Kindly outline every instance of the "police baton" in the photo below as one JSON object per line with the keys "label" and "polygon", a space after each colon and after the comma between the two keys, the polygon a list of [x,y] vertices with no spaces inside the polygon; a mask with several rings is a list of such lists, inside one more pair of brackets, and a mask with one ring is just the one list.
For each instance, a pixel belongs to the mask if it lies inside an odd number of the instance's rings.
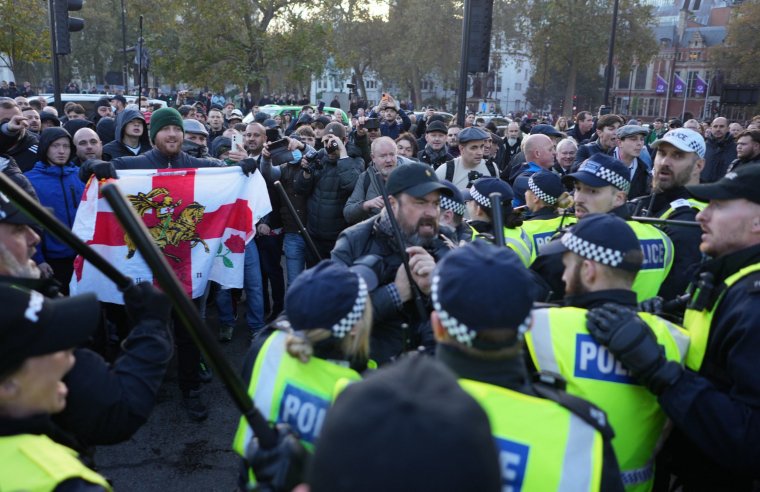
{"label": "police baton", "polygon": [[650,217],[636,216],[632,216],[631,219],[638,222],[651,224],[656,225],[688,226],[689,227],[700,227],[699,223],[695,221],[687,221],[679,220],[663,219]]}
{"label": "police baton", "polygon": [[[62,223],[46,208],[33,198],[3,173],[0,171],[0,189],[22,212],[35,221],[45,230],[53,235],[98,269],[108,278],[115,283],[120,290],[124,291],[133,284],[132,279],[122,273],[98,253],[73,233],[70,228]],[[98,185],[94,181],[91,185]]]}
{"label": "police baton", "polygon": [[175,311],[195,343],[203,354],[206,361],[219,376],[232,399],[256,435],[263,449],[273,448],[277,442],[277,433],[253,404],[240,379],[225,358],[218,344],[204,324],[195,306],[185,292],[163,254],[151,237],[143,221],[121,193],[116,183],[108,183],[101,188],[101,192],[124,229],[150,268],[163,291],[170,298]]}
{"label": "police baton", "polygon": [[504,228],[504,220],[501,203],[502,195],[498,192],[492,192],[489,196],[491,207],[495,246],[501,247],[505,247]]}
{"label": "police baton", "polygon": [[291,215],[296,223],[300,233],[314,256],[319,260],[322,259],[312,239],[298,215],[294,206],[288,196],[281,182],[277,181],[273,184],[278,191],[282,199],[285,203]]}

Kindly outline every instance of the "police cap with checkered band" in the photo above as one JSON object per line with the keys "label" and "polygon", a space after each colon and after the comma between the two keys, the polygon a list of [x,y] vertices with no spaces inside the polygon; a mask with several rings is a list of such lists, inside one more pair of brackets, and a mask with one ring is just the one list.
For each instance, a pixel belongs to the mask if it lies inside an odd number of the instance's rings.
{"label": "police cap with checkered band", "polygon": [[689,153],[696,153],[700,158],[704,158],[706,150],[705,140],[701,135],[692,129],[682,128],[678,128],[668,132],[661,138],[653,142],[650,147],[657,149],[661,143],[666,143],[672,145],[682,151]]}
{"label": "police cap with checkered band", "polygon": [[463,196],[465,202],[470,201],[474,201],[484,208],[491,208],[490,195],[495,192],[500,193],[502,206],[507,207],[511,209],[511,204],[514,197],[514,193],[511,187],[507,183],[496,177],[484,177],[476,180],[470,188],[464,191]]}
{"label": "police cap with checkered band", "polygon": [[495,246],[486,241],[475,241],[450,252],[439,262],[434,271],[431,286],[431,300],[441,322],[451,337],[465,345],[478,347],[476,340],[478,331],[486,329],[505,329],[518,330],[528,316],[535,298],[534,281],[515,252],[509,249]]}
{"label": "police cap with checkered band", "polygon": [[441,180],[441,183],[445,185],[451,192],[451,196],[442,195],[440,199],[440,208],[444,210],[452,210],[455,214],[463,216],[467,213],[463,196],[461,192],[454,184],[447,180]]}
{"label": "police cap with checkered band", "polygon": [[610,267],[617,268],[633,272],[639,272],[642,262],[642,256],[640,243],[632,228],[621,218],[611,214],[590,214],[583,218],[560,237],[543,246],[540,250],[540,255],[544,256],[568,252],[572,252],[586,259],[597,262]]}
{"label": "police cap with checkered band", "polygon": [[734,171],[727,173],[723,178],[716,182],[705,184],[687,186],[687,191],[699,200],[707,201],[712,200],[722,200],[745,199],[760,204],[760,166],[753,164],[749,164],[739,167]]}
{"label": "police cap with checkered band", "polygon": [[539,199],[548,205],[552,205],[556,204],[559,198],[565,191],[560,179],[557,175],[550,171],[542,170],[530,176],[528,180],[528,189]]}
{"label": "police cap with checkered band", "polygon": [[367,283],[363,278],[341,263],[330,260],[323,260],[314,267],[302,272],[296,279],[288,290],[285,299],[285,311],[291,326],[298,331],[322,328],[331,330],[334,337],[340,339],[346,336],[358,321],[362,318],[369,295]]}
{"label": "police cap with checkered band", "polygon": [[605,154],[597,153],[587,159],[582,163],[577,172],[563,176],[562,183],[568,186],[572,186],[576,180],[592,187],[599,188],[609,186],[613,186],[618,189],[627,193],[630,188],[630,172],[627,166],[619,160]]}

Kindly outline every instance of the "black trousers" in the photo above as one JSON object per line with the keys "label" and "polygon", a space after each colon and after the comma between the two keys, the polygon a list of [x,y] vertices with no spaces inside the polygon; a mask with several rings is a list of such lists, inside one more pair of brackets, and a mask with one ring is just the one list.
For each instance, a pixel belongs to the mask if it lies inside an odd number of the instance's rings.
{"label": "black trousers", "polygon": [[[181,321],[177,313],[173,309],[172,316],[174,331],[174,338],[177,356],[178,374],[178,385],[183,394],[200,388],[200,379],[199,375],[200,363],[200,351],[193,341],[189,333]],[[197,308],[202,298],[193,299],[193,301]]]}
{"label": "black trousers", "polygon": [[[284,309],[285,284],[283,271],[281,262],[283,243],[283,235],[276,236],[262,236],[255,239],[259,253],[262,277],[264,297],[264,311],[277,315]],[[270,301],[270,288],[271,290],[271,304]]]}
{"label": "black trousers", "polygon": [[60,292],[64,295],[69,296],[69,286],[73,272],[73,264],[74,258],[52,259],[47,259],[46,262],[50,265],[53,270],[53,276],[57,281],[61,283],[61,287]]}

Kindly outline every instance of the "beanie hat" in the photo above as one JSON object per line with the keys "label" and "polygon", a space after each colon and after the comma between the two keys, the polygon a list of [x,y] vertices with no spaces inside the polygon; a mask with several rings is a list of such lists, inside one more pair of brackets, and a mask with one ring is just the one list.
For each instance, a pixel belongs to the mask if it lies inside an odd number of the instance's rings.
{"label": "beanie hat", "polygon": [[165,127],[170,125],[174,125],[180,128],[184,132],[184,126],[182,118],[180,114],[175,108],[164,107],[152,113],[151,118],[151,122],[149,132],[151,142],[155,142],[155,137],[158,132]]}

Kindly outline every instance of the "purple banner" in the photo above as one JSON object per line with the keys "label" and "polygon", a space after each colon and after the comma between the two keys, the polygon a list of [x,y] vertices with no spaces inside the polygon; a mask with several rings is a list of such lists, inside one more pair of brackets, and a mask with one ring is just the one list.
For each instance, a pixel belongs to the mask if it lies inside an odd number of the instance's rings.
{"label": "purple banner", "polygon": [[700,96],[705,94],[706,92],[707,87],[707,83],[698,75],[696,76],[695,85],[695,94]]}
{"label": "purple banner", "polygon": [[667,82],[663,77],[658,74],[657,76],[656,93],[659,94],[663,94],[666,92],[668,83]]}
{"label": "purple banner", "polygon": [[685,85],[684,81],[680,78],[680,76],[676,74],[674,77],[674,86],[673,93],[677,95],[683,94],[685,90]]}

